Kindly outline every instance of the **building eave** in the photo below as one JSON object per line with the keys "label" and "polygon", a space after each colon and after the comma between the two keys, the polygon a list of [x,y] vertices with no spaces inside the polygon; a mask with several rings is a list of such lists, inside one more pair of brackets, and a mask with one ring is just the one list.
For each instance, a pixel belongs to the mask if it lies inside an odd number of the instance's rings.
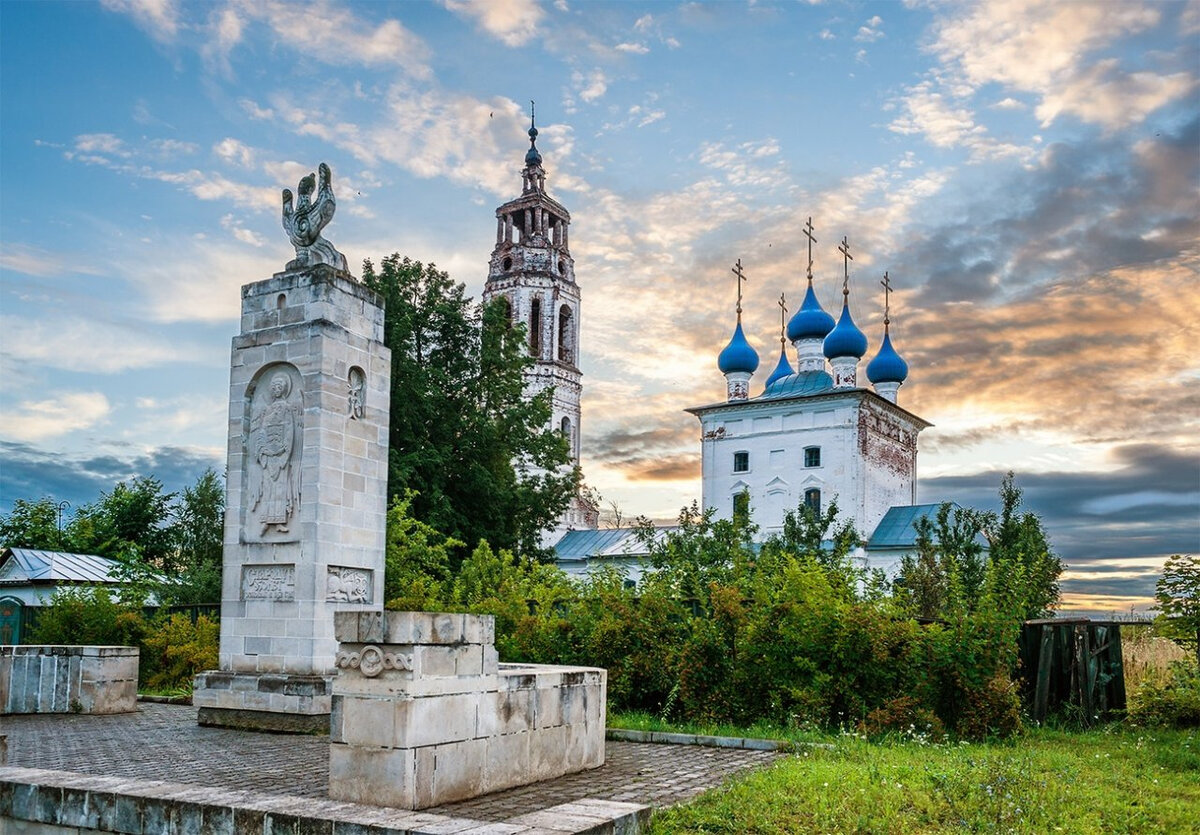
{"label": "building eave", "polygon": [[781,404],[800,403],[850,399],[872,399],[879,405],[908,419],[922,429],[929,428],[935,425],[868,389],[856,388],[808,394],[800,394],[766,399],[754,398],[742,401],[722,402],[683,409],[701,419],[709,414],[734,410],[765,411],[774,406]]}

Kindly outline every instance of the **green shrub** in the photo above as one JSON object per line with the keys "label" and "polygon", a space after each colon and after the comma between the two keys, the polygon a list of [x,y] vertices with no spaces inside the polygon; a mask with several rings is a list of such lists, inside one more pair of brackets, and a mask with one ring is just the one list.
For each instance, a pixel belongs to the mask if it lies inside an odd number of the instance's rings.
{"label": "green shrub", "polygon": [[1176,662],[1171,665],[1170,676],[1166,681],[1147,680],[1131,695],[1128,707],[1128,717],[1134,724],[1171,728],[1189,728],[1200,727],[1200,667],[1189,660]]}
{"label": "green shrub", "polygon": [[202,615],[193,623],[187,615],[177,613],[156,622],[151,632],[144,638],[141,649],[139,680],[149,689],[161,691],[190,690],[191,680],[197,672],[218,667],[219,623]]}
{"label": "green shrub", "polygon": [[900,696],[871,711],[859,727],[862,732],[872,737],[895,735],[924,739],[933,742],[941,741],[945,736],[945,727],[939,718],[913,696]]}
{"label": "green shrub", "polygon": [[140,610],[115,599],[107,588],[99,587],[87,588],[80,587],[56,590],[47,607],[42,608],[39,618],[29,637],[29,644],[100,645],[138,646],[149,628]]}

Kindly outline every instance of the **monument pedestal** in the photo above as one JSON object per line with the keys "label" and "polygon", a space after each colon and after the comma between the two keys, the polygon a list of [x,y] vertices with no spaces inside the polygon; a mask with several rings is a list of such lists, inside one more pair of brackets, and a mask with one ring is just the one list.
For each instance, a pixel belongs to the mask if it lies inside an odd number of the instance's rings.
{"label": "monument pedestal", "polygon": [[193,702],[200,710],[200,724],[269,730],[327,730],[336,650],[333,617],[336,610],[365,611],[382,609],[391,352],[383,345],[383,300],[344,271],[322,263],[243,286],[241,334],[233,340],[219,669],[202,673],[195,678]]}

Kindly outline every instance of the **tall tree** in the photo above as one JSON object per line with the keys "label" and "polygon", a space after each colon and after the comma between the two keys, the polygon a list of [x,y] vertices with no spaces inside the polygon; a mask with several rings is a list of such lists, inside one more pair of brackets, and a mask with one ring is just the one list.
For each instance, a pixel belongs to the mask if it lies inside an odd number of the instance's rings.
{"label": "tall tree", "polygon": [[172,526],[174,493],[164,493],[162,482],[154,477],[137,477],[125,482],[120,482],[110,491],[102,494],[97,502],[81,507],[75,515],[68,529],[68,538],[75,550],[116,559],[125,559],[131,556],[161,570],[171,571],[175,569],[176,551]]}
{"label": "tall tree", "polygon": [[15,499],[11,513],[0,517],[0,547],[29,548],[54,551],[67,550],[67,540],[61,528],[59,505],[50,498],[46,497],[35,501]]}
{"label": "tall tree", "polygon": [[578,471],[570,469],[566,440],[549,428],[551,390],[527,399],[524,395],[522,371],[531,366],[521,326],[513,327],[499,304],[483,308],[465,295],[465,288],[435,267],[394,254],[383,259],[378,270],[367,260],[363,267],[363,283],[385,297],[385,342],[392,352],[388,494],[393,498],[411,496],[411,516],[466,544],[468,551],[485,539],[495,547],[539,556],[538,536],[558,518],[578,484]]}
{"label": "tall tree", "polygon": [[1194,640],[1197,661],[1200,665],[1200,556],[1176,554],[1165,560],[1162,576],[1157,580],[1155,597],[1162,617],[1169,631],[1188,641]]}

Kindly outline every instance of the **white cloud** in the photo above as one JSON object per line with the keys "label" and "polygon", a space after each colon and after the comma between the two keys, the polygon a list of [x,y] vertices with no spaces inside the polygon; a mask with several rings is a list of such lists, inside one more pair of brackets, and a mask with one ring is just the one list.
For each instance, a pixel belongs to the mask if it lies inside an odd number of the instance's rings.
{"label": "white cloud", "polygon": [[1148,72],[1121,73],[1115,58],[1101,62],[1071,78],[1056,89],[1046,93],[1036,112],[1042,127],[1048,126],[1062,113],[1070,113],[1085,121],[1095,123],[1111,129],[1142,121],[1147,115],[1170,101],[1184,96],[1197,86],[1196,78],[1184,72],[1163,76]]}
{"label": "white cloud", "polygon": [[5,335],[2,354],[19,362],[72,371],[95,373],[115,373],[126,369],[151,367],[184,358],[187,352],[186,346],[148,335],[144,328],[108,321],[91,316],[62,315],[58,316],[42,315],[36,321],[13,315],[0,316],[0,327]]}
{"label": "white cloud", "polygon": [[244,227],[236,220],[232,214],[225,214],[220,220],[220,225],[232,234],[235,239],[241,242],[257,247],[261,247],[266,243],[258,234],[251,230]]}
{"label": "white cloud", "polygon": [[624,42],[616,45],[614,49],[618,51],[633,54],[646,54],[650,52],[650,48],[643,44],[631,42]]}
{"label": "white cloud", "polygon": [[97,392],[59,393],[55,398],[41,401],[25,401],[18,403],[16,407],[0,411],[0,434],[10,439],[27,442],[39,441],[91,427],[106,417],[112,409],[104,394]]}
{"label": "white cloud", "polygon": [[597,69],[586,75],[578,71],[572,73],[572,80],[577,90],[579,98],[586,102],[592,102],[603,96],[607,91],[608,80],[601,70]]}
{"label": "white cloud", "polygon": [[181,27],[178,5],[173,0],[101,0],[102,7],[110,11],[130,15],[137,25],[157,40],[164,43],[172,41]]}
{"label": "white cloud", "polygon": [[0,253],[0,268],[27,275],[42,277],[50,277],[73,273],[94,274],[98,273],[94,264],[87,260],[49,252],[22,244],[6,243]]}
{"label": "white cloud", "polygon": [[1012,97],[1007,97],[991,105],[992,109],[1004,110],[1021,110],[1026,109],[1026,105],[1022,102]]}
{"label": "white cloud", "polygon": [[890,131],[904,135],[918,134],[937,147],[950,148],[962,146],[968,148],[974,160],[1030,156],[1033,150],[1025,146],[998,141],[989,135],[985,127],[976,123],[973,112],[962,103],[939,91],[928,81],[908,89],[906,97],[902,100],[903,110],[888,126]]}
{"label": "white cloud", "polygon": [[472,20],[483,30],[510,47],[521,46],[538,34],[538,26],[544,15],[544,9],[534,0],[442,0],[447,8],[461,17]]}
{"label": "white cloud", "polygon": [[209,39],[201,49],[201,55],[210,66],[229,78],[233,77],[229,59],[230,53],[242,40],[246,23],[231,6],[220,9],[215,9],[210,16],[207,32]]}
{"label": "white cloud", "polygon": [[832,33],[830,29],[826,28],[821,30],[818,36],[821,40],[833,40],[836,36]]}
{"label": "white cloud", "polygon": [[634,29],[640,32],[648,30],[655,22],[653,17],[651,14],[647,13],[637,19],[634,24]]}
{"label": "white cloud", "polygon": [[355,15],[350,9],[326,0],[300,4],[276,0],[239,0],[239,9],[245,17],[264,21],[284,43],[315,61],[336,65],[397,65],[415,78],[428,79],[433,75],[427,63],[431,52],[424,42],[395,19],[389,19],[375,27]]}
{"label": "white cloud", "polygon": [[270,120],[274,118],[275,114],[273,110],[269,108],[262,108],[252,100],[243,98],[238,102],[244,112],[252,118],[259,120]]}
{"label": "white cloud", "polygon": [[253,163],[255,154],[253,149],[236,139],[232,138],[226,138],[213,146],[213,153],[228,163],[234,164],[244,167],[248,167]]}
{"label": "white cloud", "polygon": [[876,41],[885,36],[880,27],[883,21],[878,15],[874,16],[858,29],[854,39],[855,41],[868,43]]}

